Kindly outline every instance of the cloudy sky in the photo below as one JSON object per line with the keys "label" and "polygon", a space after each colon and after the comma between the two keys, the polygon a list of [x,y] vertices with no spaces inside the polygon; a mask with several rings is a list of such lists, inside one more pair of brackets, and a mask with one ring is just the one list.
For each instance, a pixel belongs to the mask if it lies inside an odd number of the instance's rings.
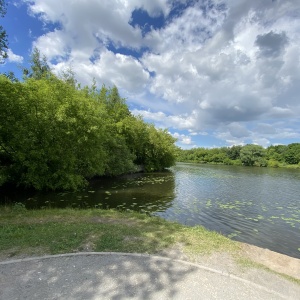
{"label": "cloudy sky", "polygon": [[7,15],[1,21],[9,36],[9,57],[5,64],[0,66],[0,72],[12,70],[19,74],[18,66],[27,64],[33,47],[37,47],[47,57],[54,72],[58,74],[70,66],[82,84],[91,84],[94,77],[99,85],[117,86],[134,114],[143,116],[146,121],[154,123],[157,127],[166,128],[178,139],[177,144],[183,148],[200,147],[215,147],[254,143],[266,147],[272,144],[287,144],[300,141],[300,0],[294,0],[140,0],[6,0],[8,7]]}

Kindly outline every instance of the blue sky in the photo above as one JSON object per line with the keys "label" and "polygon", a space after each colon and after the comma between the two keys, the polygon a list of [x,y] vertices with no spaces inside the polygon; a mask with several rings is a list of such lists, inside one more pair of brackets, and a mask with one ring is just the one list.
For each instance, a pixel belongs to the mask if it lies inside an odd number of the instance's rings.
{"label": "blue sky", "polygon": [[53,71],[58,75],[71,66],[81,84],[91,84],[94,77],[99,85],[117,86],[134,114],[143,116],[145,121],[154,123],[157,127],[169,129],[170,133],[178,139],[177,143],[181,148],[204,147],[217,147],[255,143],[266,147],[272,144],[287,144],[300,141],[300,1],[294,0],[197,0],[117,0],[66,0],[62,1],[44,0],[5,0],[8,4],[6,16],[0,20],[9,35],[9,58],[0,67],[0,72],[14,71],[20,77],[20,66],[27,66],[33,47],[37,47],[46,56]]}

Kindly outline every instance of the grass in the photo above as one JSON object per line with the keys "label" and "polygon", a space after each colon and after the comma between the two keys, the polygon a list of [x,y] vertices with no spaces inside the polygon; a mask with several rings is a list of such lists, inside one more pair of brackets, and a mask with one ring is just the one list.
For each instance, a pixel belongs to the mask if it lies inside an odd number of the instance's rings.
{"label": "grass", "polygon": [[[179,246],[181,250],[191,258],[195,256],[209,254],[218,252],[223,253],[229,253],[241,267],[269,269],[241,256],[241,245],[216,232],[210,231],[201,226],[189,227],[174,222],[170,222],[157,217],[152,217],[135,212],[122,212],[114,210],[90,209],[81,210],[72,208],[60,209],[26,210],[24,206],[20,204],[12,206],[0,206],[0,260],[15,257],[38,256],[53,254],[90,251],[101,252],[113,252],[144,253],[153,254]],[[281,274],[285,278],[300,285],[300,280]]]}
{"label": "grass", "polygon": [[121,212],[113,210],[89,209],[85,210],[63,209],[27,210],[23,207],[18,205],[14,207],[0,207],[0,256],[7,256],[43,254],[55,254],[82,251],[102,251],[148,253],[157,253],[167,248],[177,244],[183,245],[186,252],[197,254],[208,254],[214,251],[231,252],[238,251],[239,247],[237,243],[215,232],[208,231],[202,227],[189,227],[176,223],[166,221],[160,218],[148,216],[133,212]]}

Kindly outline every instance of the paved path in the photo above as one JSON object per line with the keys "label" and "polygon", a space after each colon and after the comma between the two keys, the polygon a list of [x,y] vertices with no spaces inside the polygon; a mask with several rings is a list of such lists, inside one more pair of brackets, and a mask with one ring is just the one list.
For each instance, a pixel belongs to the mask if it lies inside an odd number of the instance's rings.
{"label": "paved path", "polygon": [[283,291],[283,295],[246,280],[218,271],[187,262],[154,256],[134,254],[102,253],[77,253],[42,257],[0,262],[0,300],[23,299],[33,300],[38,299],[81,299],[167,299],[220,299],[224,300],[231,299],[300,299],[300,295],[295,291]]}

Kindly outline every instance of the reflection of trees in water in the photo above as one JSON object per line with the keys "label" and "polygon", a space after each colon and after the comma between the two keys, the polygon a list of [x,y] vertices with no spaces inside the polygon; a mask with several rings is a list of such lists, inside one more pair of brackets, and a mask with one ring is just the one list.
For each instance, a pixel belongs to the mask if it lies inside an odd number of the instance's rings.
{"label": "reflection of trees in water", "polygon": [[37,208],[50,207],[63,208],[67,207],[92,208],[96,207],[101,208],[112,208],[127,209],[141,211],[154,212],[160,210],[165,210],[170,207],[175,196],[175,176],[171,171],[167,172],[148,174],[141,173],[137,174],[132,174],[116,178],[101,178],[91,181],[89,186],[85,190],[76,192],[34,192],[23,198],[21,190],[20,193],[14,193],[12,197],[10,196],[11,202],[24,202],[27,208]]}
{"label": "reflection of trees in water", "polygon": [[140,176],[130,177],[117,182],[117,185],[107,186],[110,190],[98,189],[93,197],[93,198],[102,199],[102,203],[104,207],[127,209],[130,209],[140,211],[154,212],[158,210],[165,210],[170,207],[175,196],[175,180],[174,175],[170,172],[165,172],[167,173],[141,174]]}

